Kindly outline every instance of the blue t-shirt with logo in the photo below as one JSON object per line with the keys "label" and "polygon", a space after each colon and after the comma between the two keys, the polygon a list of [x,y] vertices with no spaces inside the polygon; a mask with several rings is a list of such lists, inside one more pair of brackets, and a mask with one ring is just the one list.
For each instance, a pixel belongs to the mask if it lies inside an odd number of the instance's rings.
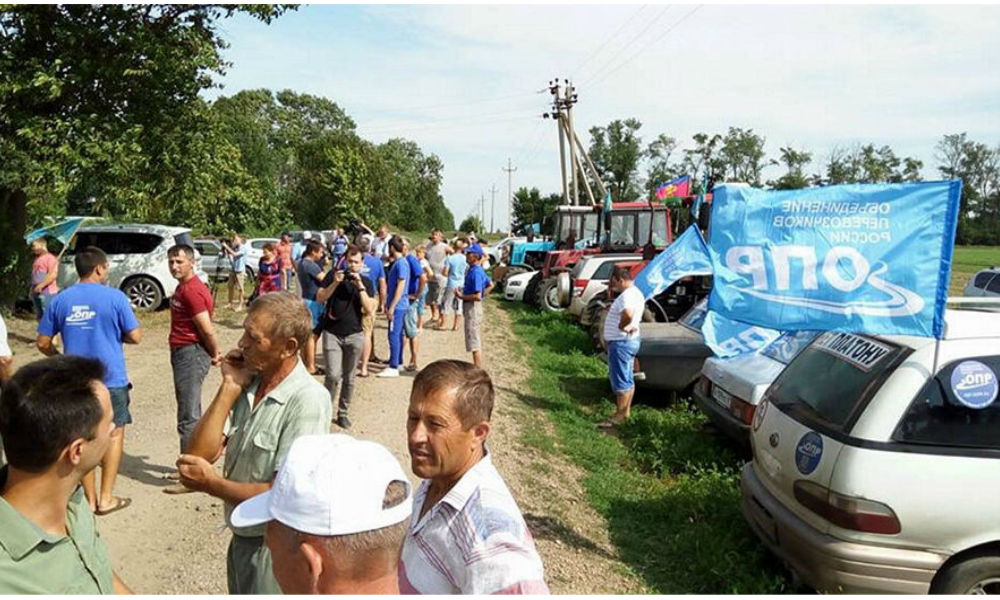
{"label": "blue t-shirt with logo", "polygon": [[467,262],[464,254],[456,252],[448,257],[445,262],[448,269],[447,287],[452,288],[457,288],[464,283],[467,266]]}
{"label": "blue t-shirt with logo", "polygon": [[420,261],[414,254],[405,255],[410,269],[409,280],[407,290],[407,294],[412,295],[416,295],[420,283],[419,279],[423,271]]}
{"label": "blue t-shirt with logo", "polygon": [[363,260],[363,264],[361,274],[367,278],[371,282],[373,291],[374,289],[376,294],[378,290],[378,279],[382,279],[386,278],[386,273],[383,265],[381,259],[375,257],[365,253]]}
{"label": "blue t-shirt with logo", "polygon": [[463,294],[468,295],[478,293],[482,293],[491,281],[482,266],[477,263],[468,268],[464,281]]}
{"label": "blue t-shirt with logo", "polygon": [[99,359],[106,368],[104,383],[108,388],[121,388],[129,384],[122,345],[122,336],[140,326],[127,297],[118,289],[95,283],[77,283],[57,294],[48,306],[38,327],[37,334],[51,337],[61,333],[65,352],[69,354]]}
{"label": "blue t-shirt with logo", "polygon": [[393,301],[396,291],[398,285],[404,285],[404,290],[398,303],[396,304],[395,309],[397,311],[409,308],[409,300],[406,291],[410,278],[410,268],[409,263],[403,256],[392,263],[387,278],[387,295],[386,302],[388,307]]}

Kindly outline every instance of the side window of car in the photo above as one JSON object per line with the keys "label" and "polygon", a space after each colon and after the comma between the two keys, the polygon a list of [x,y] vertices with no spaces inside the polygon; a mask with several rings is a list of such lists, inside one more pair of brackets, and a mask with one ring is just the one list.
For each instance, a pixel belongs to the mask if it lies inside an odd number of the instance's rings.
{"label": "side window of car", "polygon": [[613,261],[607,261],[600,265],[596,270],[591,279],[604,280],[610,279],[610,277],[614,268],[615,264]]}
{"label": "side window of car", "polygon": [[116,245],[115,233],[109,232],[81,231],[76,234],[74,244],[68,253],[73,254],[78,250],[92,246],[100,249],[109,255],[116,253],[117,243]]}
{"label": "side window of car", "polygon": [[218,248],[214,244],[207,242],[200,242],[195,244],[197,250],[204,256],[215,256],[219,254]]}
{"label": "side window of car", "polygon": [[947,365],[939,371],[938,375],[928,382],[910,405],[893,436],[894,441],[908,443],[942,446],[1000,449],[1000,404],[998,400],[1000,364],[1000,356],[986,356],[956,361]]}
{"label": "side window of car", "polygon": [[990,272],[983,272],[976,275],[973,283],[974,287],[981,289],[986,289],[987,285],[994,276],[994,273]]}
{"label": "side window of car", "polygon": [[151,252],[161,243],[163,238],[155,234],[123,232],[116,234],[117,240],[117,246],[116,253],[121,254],[145,254]]}
{"label": "side window of car", "polygon": [[259,250],[263,248],[267,243],[266,241],[253,241],[255,242],[251,242],[251,247],[254,249]]}
{"label": "side window of car", "polygon": [[990,280],[985,289],[990,292],[1000,293],[1000,276],[996,276],[991,280]]}

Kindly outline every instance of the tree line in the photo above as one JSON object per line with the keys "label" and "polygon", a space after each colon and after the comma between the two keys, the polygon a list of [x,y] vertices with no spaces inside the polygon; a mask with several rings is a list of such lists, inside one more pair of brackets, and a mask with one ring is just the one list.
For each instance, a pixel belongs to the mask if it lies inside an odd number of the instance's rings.
{"label": "tree line", "polygon": [[[642,124],[638,119],[628,118],[590,129],[588,154],[614,202],[629,202],[651,198],[660,184],[683,175],[691,175],[695,192],[700,192],[703,182],[743,182],[754,186],[782,190],[850,183],[892,183],[921,181],[924,163],[917,158],[897,155],[890,146],[871,143],[835,147],[818,167],[818,171],[809,172],[808,167],[814,163],[814,154],[804,149],[780,147],[777,157],[769,156],[765,148],[766,138],[749,128],[729,127],[725,133],[696,133],[687,147],[682,147],[676,138],[661,133],[647,143],[640,134]],[[1000,245],[1000,145],[992,146],[969,139],[966,133],[944,135],[935,147],[936,170],[941,178],[964,180],[957,240],[961,244]],[[536,188],[521,187],[514,195],[513,207],[515,228],[538,222],[563,200],[560,193],[544,195]],[[784,172],[775,179],[764,180],[764,169],[771,166],[783,167]]]}
{"label": "tree line", "polygon": [[219,30],[220,21],[235,14],[246,14],[267,24],[294,7],[287,5],[1,5],[0,17],[0,214],[0,277],[21,276],[26,253],[21,235],[55,215],[100,215],[119,220],[189,226],[199,233],[275,233],[283,228],[326,229],[345,224],[350,217],[373,223],[386,221],[402,229],[452,228],[455,222],[440,193],[443,163],[410,140],[395,139],[379,144],[361,138],[351,117],[331,99],[290,91],[249,90],[207,101],[201,92],[219,86],[215,79],[229,66],[220,54],[227,45]]}

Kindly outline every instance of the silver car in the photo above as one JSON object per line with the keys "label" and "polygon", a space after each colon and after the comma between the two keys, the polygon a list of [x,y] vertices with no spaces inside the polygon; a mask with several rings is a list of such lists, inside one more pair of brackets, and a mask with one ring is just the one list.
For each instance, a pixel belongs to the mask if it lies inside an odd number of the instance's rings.
{"label": "silver car", "polygon": [[194,240],[195,249],[201,254],[201,266],[208,277],[215,281],[227,281],[232,270],[232,262],[229,256],[225,254],[219,241],[211,238],[199,238]]}
{"label": "silver car", "polygon": [[996,267],[991,267],[980,271],[973,276],[966,285],[963,291],[963,296],[968,297],[1000,297],[1000,270]]}

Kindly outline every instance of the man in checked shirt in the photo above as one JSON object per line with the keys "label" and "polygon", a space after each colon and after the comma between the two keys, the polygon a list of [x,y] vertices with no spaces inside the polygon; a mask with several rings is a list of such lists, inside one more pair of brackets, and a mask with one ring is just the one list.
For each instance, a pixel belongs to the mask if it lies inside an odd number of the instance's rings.
{"label": "man in checked shirt", "polygon": [[494,466],[485,443],[490,431],[490,421],[494,398],[492,382],[485,371],[465,361],[441,360],[426,366],[415,378],[411,393],[407,423],[408,443],[413,473],[424,479],[413,500],[413,510],[399,565],[399,588],[401,593],[440,594],[548,594],[542,564],[530,532],[510,492]]}

